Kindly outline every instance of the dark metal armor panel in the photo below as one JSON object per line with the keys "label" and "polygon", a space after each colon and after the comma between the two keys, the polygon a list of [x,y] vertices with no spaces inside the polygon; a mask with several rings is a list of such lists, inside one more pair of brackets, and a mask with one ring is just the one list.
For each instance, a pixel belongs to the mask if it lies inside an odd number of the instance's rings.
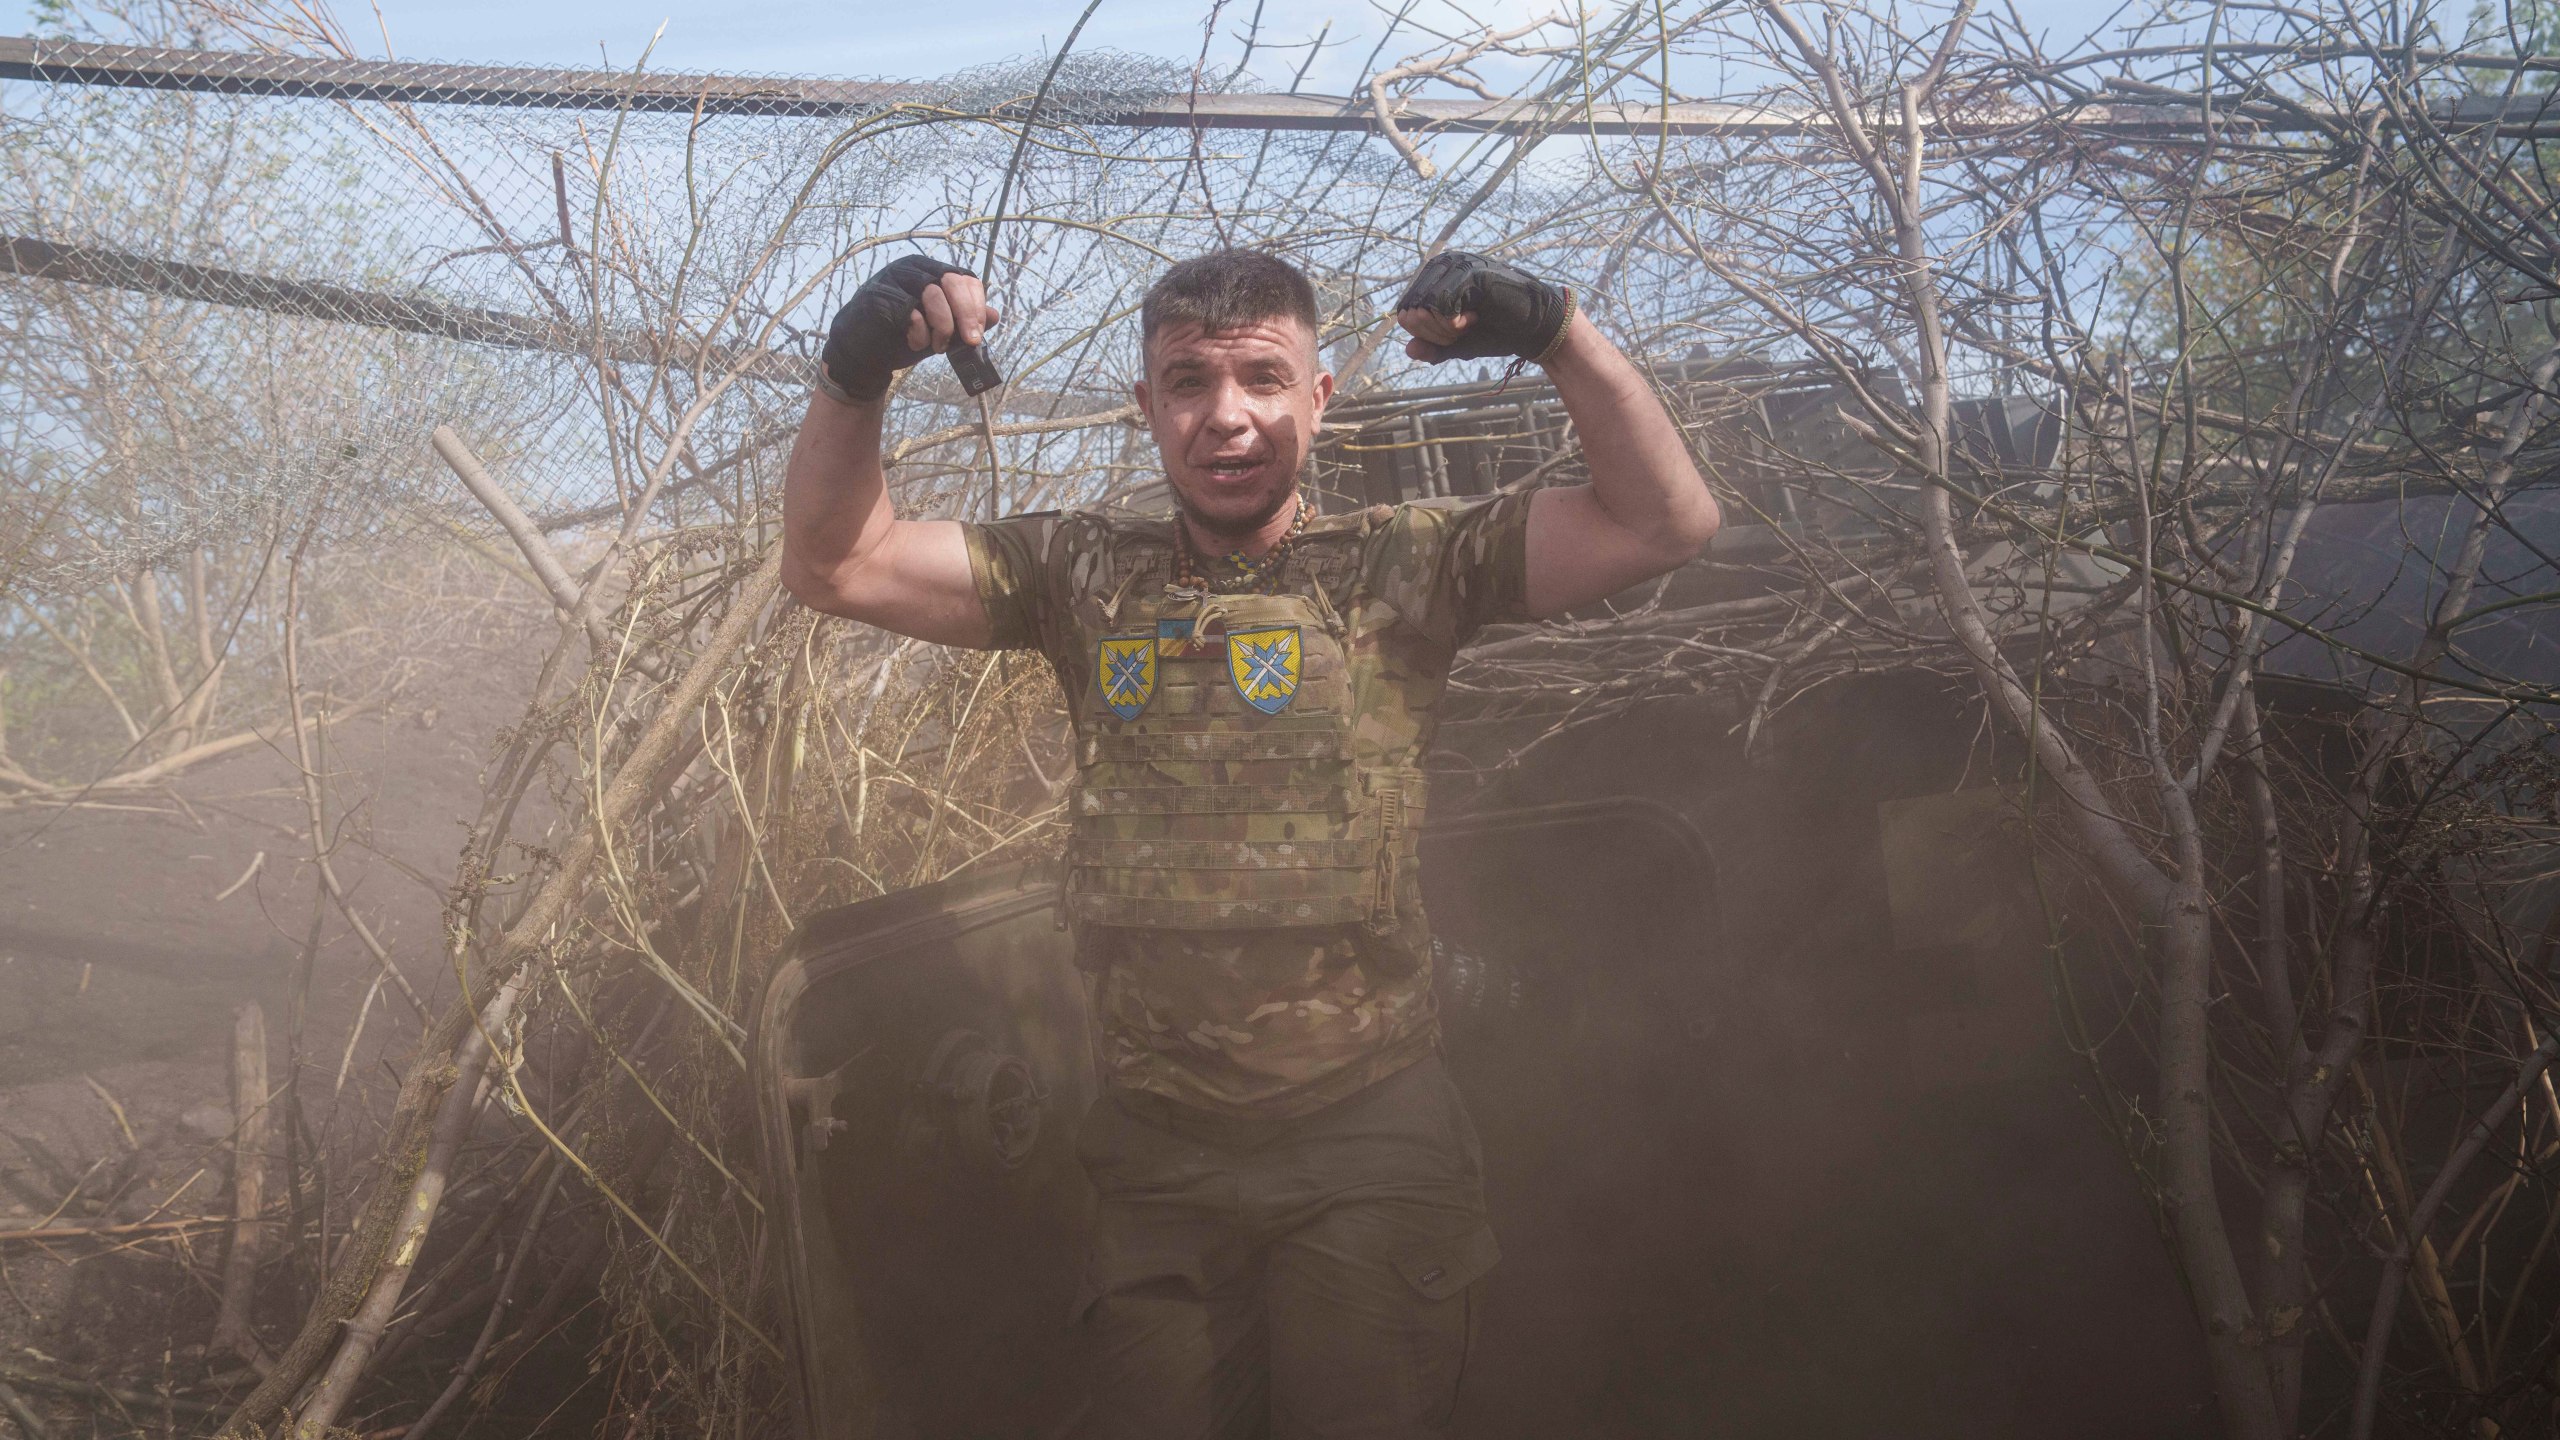
{"label": "dark metal armor panel", "polygon": [[[1059,1435],[1084,1403],[1070,1324],[1093,1200],[1075,1157],[1076,1128],[1098,1091],[1085,989],[1070,935],[1059,928],[1056,871],[1024,869],[884,897],[811,917],[776,965],[759,1008],[751,1062],[805,1440]],[[1453,1068],[1465,1089],[1467,1054],[1518,1055],[1523,1046],[1570,1044],[1582,985],[1624,983],[1644,993],[1671,1043],[1696,1033],[1710,981],[1716,919],[1711,865],[1693,827],[1665,806],[1607,799],[1444,820],[1422,838],[1426,883],[1453,922],[1438,965]],[[1494,1173],[1539,1177],[1541,1156],[1489,1153]],[[1494,1347],[1548,1345],[1533,1329]]]}

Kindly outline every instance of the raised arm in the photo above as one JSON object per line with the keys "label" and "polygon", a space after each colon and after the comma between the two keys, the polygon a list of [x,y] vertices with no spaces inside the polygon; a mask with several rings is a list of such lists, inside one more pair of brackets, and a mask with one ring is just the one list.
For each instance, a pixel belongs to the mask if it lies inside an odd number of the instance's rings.
{"label": "raised arm", "polygon": [[955,338],[975,344],[998,318],[975,275],[919,257],[895,260],[862,286],[834,320],[822,363],[829,382],[812,395],[785,472],[782,580],[794,596],[812,608],[927,641],[975,648],[989,642],[991,624],[975,589],[962,527],[954,522],[898,519],[888,494],[882,448],[887,386],[895,371],[948,348]]}
{"label": "raised arm", "polygon": [[1399,322],[1414,336],[1407,353],[1426,361],[1513,355],[1537,360],[1555,384],[1582,444],[1592,480],[1588,485],[1544,488],[1532,497],[1527,539],[1527,606],[1542,619],[1606,597],[1676,568],[1700,553],[1719,527],[1720,510],[1694,465],[1678,429],[1641,374],[1560,289],[1505,264],[1450,251],[1427,264],[1400,301]]}

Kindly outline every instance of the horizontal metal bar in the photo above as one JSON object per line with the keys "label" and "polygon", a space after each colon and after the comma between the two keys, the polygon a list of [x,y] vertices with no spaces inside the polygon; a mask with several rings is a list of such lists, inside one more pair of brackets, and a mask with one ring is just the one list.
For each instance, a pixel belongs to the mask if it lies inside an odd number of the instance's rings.
{"label": "horizontal metal bar", "polygon": [[[851,119],[901,105],[932,109],[945,101],[945,90],[921,83],[683,73],[657,74],[343,59],[247,52],[170,49],[0,36],[0,77],[51,83],[360,101]],[[1580,107],[1473,101],[1410,101],[1398,109],[1399,122],[1418,128],[1511,132],[1532,127],[1590,129],[1613,134],[1775,132],[1803,128],[1804,117],[1755,105],[1691,104],[1660,108],[1611,104],[1593,107],[1586,118]],[[1138,128],[1374,130],[1365,100],[1305,95],[1200,94],[1138,105],[1097,123]]]}
{"label": "horizontal metal bar", "polygon": [[[618,363],[732,369],[786,383],[807,383],[810,362],[786,353],[723,345],[702,348],[619,327],[598,336],[584,327],[551,322],[534,316],[158,258],[109,248],[0,234],[0,274],[107,287],[520,350],[586,357],[598,354]],[[1008,388],[999,407],[1005,413],[1047,419],[1110,410],[1124,402],[1111,395],[1067,395]],[[912,378],[901,393],[933,403],[968,407],[969,399],[939,375]]]}
{"label": "horizontal metal bar", "polygon": [[[637,75],[615,72],[336,59],[239,52],[170,49],[0,37],[0,77],[59,83],[351,100],[848,119],[900,105],[933,106],[943,92],[915,83],[688,74]],[[1524,102],[1414,101],[1399,108],[1398,120],[1420,127],[1505,131],[1565,124],[1610,133],[1685,133],[1799,129],[1804,117],[1762,107],[1690,104],[1661,109],[1616,105],[1595,107],[1586,122],[1579,111]],[[1140,107],[1103,122],[1140,128],[1371,130],[1375,124],[1364,103],[1336,96],[1206,94]]]}
{"label": "horizontal metal bar", "polygon": [[[352,101],[785,117],[856,118],[904,105],[926,111],[947,108],[947,91],[929,84],[699,73],[632,74],[626,72],[363,60],[236,51],[172,49],[0,36],[0,78],[49,83]],[[1768,137],[1821,133],[1831,127],[1823,112],[1803,107],[1700,101],[1662,107],[1613,103],[1582,106],[1520,100],[1416,99],[1398,103],[1396,121],[1408,130],[1517,135],[1535,133]],[[1165,97],[1090,121],[1111,127],[1373,132],[1377,121],[1365,97],[1221,93]],[[2041,123],[2059,123],[2081,132],[2150,135],[2196,133],[2206,122],[2198,106],[2178,97],[2153,95],[2122,103],[2083,105],[2063,112],[2021,109],[1980,110],[1938,119],[1942,132],[1994,135]],[[2440,114],[2446,123],[2560,129],[2547,96],[2462,102]],[[2223,129],[2304,130],[2355,119],[2261,105],[2236,108],[2226,100],[2212,122]],[[1028,93],[998,116],[1028,108]]]}
{"label": "horizontal metal bar", "polygon": [[[525,350],[582,353],[591,348],[588,336],[523,315],[354,289],[326,283],[294,281],[237,270],[160,259],[107,248],[0,235],[0,273],[170,295],[188,299]],[[615,358],[635,358],[616,346]]]}

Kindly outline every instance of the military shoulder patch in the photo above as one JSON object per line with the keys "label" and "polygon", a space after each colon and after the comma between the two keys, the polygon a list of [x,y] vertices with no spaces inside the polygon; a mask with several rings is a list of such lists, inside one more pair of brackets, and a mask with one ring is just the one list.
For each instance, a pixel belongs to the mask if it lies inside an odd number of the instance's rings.
{"label": "military shoulder patch", "polygon": [[1134,636],[1104,637],[1097,643],[1096,678],[1104,704],[1120,719],[1131,720],[1144,711],[1156,688],[1157,672],[1156,636],[1147,634]]}
{"label": "military shoulder patch", "polygon": [[1291,626],[1232,632],[1227,636],[1227,660],[1230,677],[1241,700],[1265,715],[1275,715],[1287,708],[1297,690],[1303,666],[1303,651],[1299,627]]}

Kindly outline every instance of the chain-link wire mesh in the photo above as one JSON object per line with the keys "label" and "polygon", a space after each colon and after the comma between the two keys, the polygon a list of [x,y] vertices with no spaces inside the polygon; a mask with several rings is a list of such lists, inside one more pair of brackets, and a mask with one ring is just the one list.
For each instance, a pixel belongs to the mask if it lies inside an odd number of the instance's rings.
{"label": "chain-link wire mesh", "polygon": [[[1620,95],[1627,57],[1653,43],[1630,19],[1521,61],[1530,109],[1431,99],[1428,73],[1398,87],[1432,176],[1370,130],[1359,101],[1291,94],[1231,58],[1152,59],[1081,48],[918,82],[548,71],[367,61],[300,7],[149,3],[72,13],[83,34],[0,46],[0,584],[13,599],[14,689],[42,768],[79,770],[183,744],[230,634],[265,617],[269,581],[294,554],[396,568],[461,544],[532,580],[514,544],[429,442],[444,427],[542,531],[581,586],[656,538],[709,526],[767,534],[824,325],[840,297],[889,257],[924,250],[982,271],[1006,316],[989,349],[1011,382],[982,409],[937,361],[906,373],[892,414],[893,482],[904,514],[989,515],[1139,492],[1155,478],[1130,409],[1140,295],[1170,259],[1229,244],[1281,250],[1316,280],[1328,359],[1358,389],[1410,376],[1383,313],[1425,252],[1454,244],[1600,277],[1584,294],[1635,351],[1675,359],[1712,340],[1692,268],[1631,236],[1632,212],[1572,125],[1623,136],[1652,94]],[[1446,45],[1424,29],[1382,35],[1380,57]],[[1490,380],[1493,366],[1449,367],[1430,378]]]}
{"label": "chain-link wire mesh", "polygon": [[[1630,347],[1664,361],[1703,353],[1805,355],[1804,342],[1734,301],[1747,284],[1832,284],[1820,257],[1863,245],[1865,219],[1828,201],[1837,161],[1769,144],[1744,123],[1701,138],[1616,125],[1628,140],[1531,148],[1539,129],[1447,137],[1417,166],[1369,133],[1142,127],[1231,95],[1245,71],[1094,51],[984,66],[925,83],[376,63],[307,49],[321,37],[255,10],[227,16],[235,49],[174,52],[60,39],[26,47],[0,97],[9,379],[4,464],[31,522],[11,565],[21,589],[67,593],[160,563],[212,537],[388,538],[487,524],[426,449],[426,432],[450,423],[545,526],[681,524],[762,514],[829,303],[887,255],[922,248],[984,269],[1009,317],[995,351],[1014,381],[989,432],[916,454],[903,479],[923,509],[969,505],[1015,509],[1106,489],[1134,473],[1116,433],[1057,427],[1119,406],[1134,372],[1131,326],[1116,325],[1165,259],[1223,243],[1275,246],[1316,272],[1335,360],[1366,384],[1397,373],[1393,346],[1378,347],[1380,311],[1427,247],[1478,245],[1575,277]],[[1522,96],[1605,107],[1643,96],[1629,69],[1657,43],[1632,13],[1544,59]],[[1984,322],[1957,357],[1967,389],[2007,393],[2034,308],[2013,277],[1967,301]],[[1652,202],[1707,186],[1739,232],[1729,269],[1685,263]],[[1877,332],[1872,283],[1845,276],[1841,294],[1805,296],[1806,313],[1892,369],[1904,340]],[[899,420],[913,440],[980,419],[932,365],[910,376]],[[1993,190],[2041,186],[2050,138],[1984,148]],[[2103,242],[2118,221],[2053,191],[2043,220]],[[1801,101],[1777,87],[1754,115]]]}
{"label": "chain-link wire mesh", "polygon": [[[13,45],[5,81],[0,301],[15,337],[5,462],[36,526],[12,562],[19,589],[64,594],[147,569],[210,540],[382,541],[488,523],[428,452],[426,433],[450,423],[545,527],[674,525],[763,514],[831,301],[888,255],[923,248],[983,269],[1008,317],[994,350],[1013,381],[991,423],[913,453],[900,479],[919,509],[1020,509],[1110,491],[1136,474],[1122,433],[1068,422],[1120,408],[1137,367],[1129,311],[1168,258],[1226,244],[1277,247],[1315,274],[1331,359],[1365,385],[1400,373],[1381,313],[1428,248],[1476,245],[1596,279],[1585,303],[1613,308],[1625,340],[1662,358],[1767,340],[1723,326],[1699,300],[1705,279],[1643,239],[1620,177],[1580,143],[1605,132],[1667,141],[1675,119],[1716,150],[1752,143],[1755,108],[1645,109],[1627,66],[1657,43],[1632,13],[1526,58],[1530,110],[1503,101],[1493,135],[1461,103],[1412,97],[1408,115],[1451,127],[1419,164],[1345,119],[1355,104],[1275,93],[1239,110],[1246,68],[1085,51],[992,64],[926,82],[533,70],[358,61],[283,11],[212,9],[230,49],[177,51],[68,39]],[[898,420],[910,442],[985,421],[936,365],[909,376]],[[1439,47],[1429,31],[1391,29],[1379,47]]]}
{"label": "chain-link wire mesh", "polygon": [[[1023,110],[1052,70],[1045,58],[966,71],[937,84],[868,87],[893,94],[840,115],[585,113],[500,104],[415,106],[395,78],[311,96],[203,94],[30,82],[8,86],[0,225],[14,278],[0,284],[15,349],[6,447],[17,487],[69,522],[19,564],[18,584],[37,592],[73,590],[159,563],[206,541],[312,530],[328,543],[480,521],[424,444],[434,426],[450,423],[489,456],[522,505],[555,524],[603,518],[657,481],[669,520],[759,503],[775,424],[793,411],[837,266],[888,233],[964,253],[977,237],[932,220],[967,208],[973,175],[1004,164],[1015,138],[992,117]],[[1096,53],[1067,57],[1039,106],[1059,126],[1161,97],[1186,76],[1160,61]],[[346,70],[346,62],[253,57],[280,91]],[[695,410],[675,473],[647,473],[670,456],[660,431]],[[1035,165],[1021,188],[1029,206],[1049,188]]]}

